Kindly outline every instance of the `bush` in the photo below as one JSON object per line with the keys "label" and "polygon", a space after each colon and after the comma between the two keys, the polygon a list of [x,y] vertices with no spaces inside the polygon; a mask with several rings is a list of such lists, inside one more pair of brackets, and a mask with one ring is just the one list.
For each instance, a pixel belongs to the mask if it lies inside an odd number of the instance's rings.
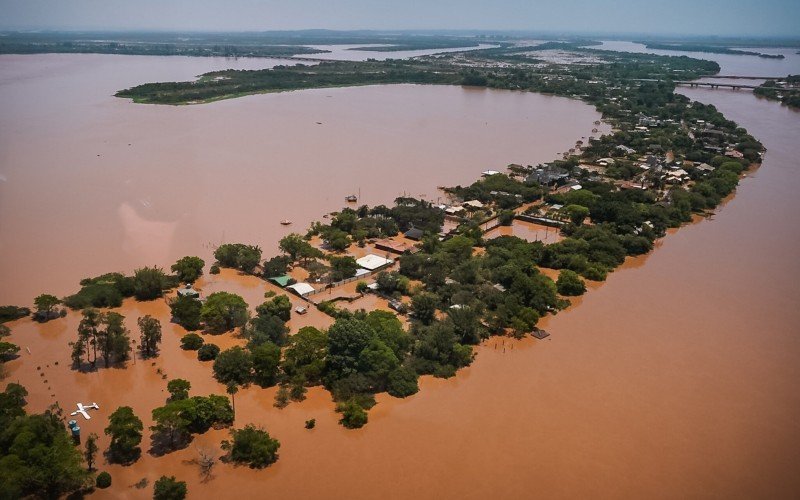
{"label": "bush", "polygon": [[338,404],[336,410],[342,414],[342,417],[339,422],[345,427],[350,429],[361,428],[368,422],[368,416],[366,411],[353,399],[346,402]]}
{"label": "bush", "polygon": [[185,350],[197,350],[201,348],[204,343],[204,339],[200,335],[193,333],[188,333],[181,338],[181,348]]}
{"label": "bush", "polygon": [[586,290],[585,283],[580,278],[578,274],[573,271],[567,270],[563,270],[560,272],[556,283],[559,294],[567,296],[578,296],[583,294]]}
{"label": "bush", "polygon": [[419,391],[418,380],[416,373],[406,368],[401,367],[391,372],[388,377],[388,385],[387,389],[389,394],[395,397],[403,398],[414,394]]}
{"label": "bush", "polygon": [[312,419],[305,421],[305,428],[308,429],[312,429],[314,428],[316,424],[316,420],[312,418]]}
{"label": "bush", "polygon": [[198,360],[203,361],[215,360],[220,351],[220,349],[217,345],[213,344],[204,344],[199,348],[197,352]]}
{"label": "bush", "polygon": [[209,272],[209,273],[213,275],[217,275],[220,274],[220,266],[216,264],[214,264],[210,267]]}
{"label": "bush", "polygon": [[368,289],[368,285],[367,283],[363,281],[359,281],[356,285],[355,291],[358,293],[365,293]]}
{"label": "bush", "polygon": [[200,323],[202,303],[198,300],[194,298],[185,296],[179,296],[169,302],[172,316],[177,323],[190,331],[200,329]]}
{"label": "bush", "polygon": [[275,462],[278,458],[278,451],[280,444],[278,440],[271,438],[267,431],[250,424],[241,429],[230,429],[232,441],[224,441],[222,445],[223,450],[229,451],[228,459],[233,462],[238,463],[245,463],[249,464],[251,468],[263,468]]}
{"label": "bush", "polygon": [[154,483],[154,492],[153,496],[154,500],[183,500],[187,494],[187,487],[185,482],[176,480],[175,476],[162,476]]}
{"label": "bush", "polygon": [[104,471],[104,472],[99,473],[96,479],[96,487],[103,489],[108,488],[112,483],[112,478],[109,473]]}

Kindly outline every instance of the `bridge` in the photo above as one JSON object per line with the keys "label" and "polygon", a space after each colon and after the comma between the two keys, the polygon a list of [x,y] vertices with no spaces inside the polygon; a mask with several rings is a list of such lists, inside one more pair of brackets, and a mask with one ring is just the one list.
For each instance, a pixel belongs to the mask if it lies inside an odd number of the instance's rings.
{"label": "bridge", "polygon": [[754,89],[759,87],[755,85],[749,85],[730,83],[709,82],[691,81],[674,81],[673,84],[694,87],[703,87],[716,89],[719,88],[729,88],[734,90],[747,89]]}

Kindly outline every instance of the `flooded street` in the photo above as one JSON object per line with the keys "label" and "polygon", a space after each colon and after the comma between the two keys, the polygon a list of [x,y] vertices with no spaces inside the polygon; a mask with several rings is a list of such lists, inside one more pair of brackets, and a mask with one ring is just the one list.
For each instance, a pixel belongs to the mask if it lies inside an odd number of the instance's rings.
{"label": "flooded street", "polygon": [[[142,106],[111,96],[116,90],[147,81],[188,79],[228,60],[94,55],[0,56],[0,207],[0,282],[13,285],[0,288],[0,303],[27,304],[41,292],[63,295],[73,292],[81,278],[110,271],[130,272],[144,265],[168,266],[183,255],[197,255],[211,261],[212,246],[225,242],[259,244],[268,256],[277,252],[277,241],[290,231],[301,232],[325,213],[342,208],[345,196],[360,193],[362,204],[390,204],[399,195],[423,196],[435,202],[440,195],[435,186],[472,183],[487,168],[502,168],[509,163],[533,164],[549,160],[570,147],[578,137],[588,136],[598,115],[589,105],[573,100],[527,93],[440,86],[397,85],[313,90],[253,96],[198,106]],[[269,61],[237,60],[244,67]],[[283,218],[294,221],[290,228],[278,224]]]}
{"label": "flooded street", "polygon": [[[767,150],[762,167],[743,179],[734,197],[721,205],[714,216],[673,232],[650,255],[630,260],[567,310],[539,324],[552,334],[546,341],[493,338],[477,349],[476,362],[447,381],[423,377],[419,394],[400,400],[381,394],[364,429],[342,429],[327,391],[310,389],[307,400],[279,411],[272,406],[275,389],[248,388],[236,395],[236,425],[259,423],[281,441],[280,460],[265,471],[219,464],[211,480],[201,484],[198,466],[190,463],[202,448],[216,449],[226,431],[208,431],[184,450],[158,458],[148,455],[149,431],[145,431],[143,458],[130,467],[102,465],[114,476],[115,488],[95,493],[94,498],[148,498],[152,488],[136,489],[135,482],[171,473],[188,482],[190,498],[282,496],[297,498],[670,498],[797,498],[800,493],[800,391],[800,309],[800,226],[792,219],[799,209],[800,113],[745,92],[679,89],[692,98],[713,104],[763,142]],[[116,63],[103,61],[76,73],[46,73],[22,82],[8,75],[24,65],[6,65],[0,60],[0,105],[15,112],[0,119],[0,259],[1,302],[28,302],[38,292],[67,293],[86,275],[156,263],[165,266],[186,253],[210,257],[211,245],[223,240],[259,243],[269,255],[282,233],[278,220],[292,217],[295,230],[342,204],[342,197],[361,188],[363,203],[386,203],[402,192],[436,198],[435,185],[470,182],[489,166],[549,160],[591,129],[596,113],[579,102],[528,94],[417,86],[366,87],[257,96],[194,107],[137,106],[107,97],[116,88],[152,78],[116,72],[102,88],[82,88]],[[56,399],[69,412],[76,401],[97,401],[102,408],[83,430],[101,434],[110,410],[128,404],[150,426],[150,410],[164,403],[167,378],[190,378],[193,394],[225,393],[211,375],[211,367],[177,346],[183,329],[167,322],[166,303],[126,301],[121,309],[136,337],[135,318],[146,313],[162,318],[164,337],[160,359],[88,374],[69,371],[67,341],[75,336],[78,314],[42,325],[26,320],[11,323],[14,342],[33,351],[7,364],[10,381],[20,381],[31,391],[29,411],[40,411]],[[201,287],[240,292],[253,307],[272,285],[226,271]],[[227,334],[205,339],[225,347],[241,341]],[[302,428],[309,418],[317,418],[316,430]],[[299,322],[323,322],[310,313]]]}

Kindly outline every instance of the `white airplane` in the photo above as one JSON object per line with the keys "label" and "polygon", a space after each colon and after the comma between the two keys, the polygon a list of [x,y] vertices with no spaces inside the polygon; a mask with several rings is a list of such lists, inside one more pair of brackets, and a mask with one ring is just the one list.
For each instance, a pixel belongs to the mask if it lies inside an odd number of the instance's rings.
{"label": "white airplane", "polygon": [[74,416],[80,413],[84,416],[87,420],[91,418],[87,410],[94,409],[99,409],[99,405],[95,402],[90,405],[85,406],[81,403],[77,403],[77,410],[69,415]]}

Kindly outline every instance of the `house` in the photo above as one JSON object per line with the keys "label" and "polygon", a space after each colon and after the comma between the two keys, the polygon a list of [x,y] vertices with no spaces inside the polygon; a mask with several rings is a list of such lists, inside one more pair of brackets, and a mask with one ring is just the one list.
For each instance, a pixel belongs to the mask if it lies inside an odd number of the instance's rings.
{"label": "house", "polygon": [[294,309],[294,310],[297,314],[302,315],[306,314],[308,312],[307,308],[300,306],[299,306]]}
{"label": "house", "polygon": [[488,177],[493,175],[497,175],[501,173],[501,172],[494,170],[485,170],[487,171],[483,171],[481,175],[484,177]]}
{"label": "house", "polygon": [[421,239],[423,236],[423,231],[417,228],[413,227],[404,233],[405,237],[409,239],[417,241]]}
{"label": "house", "polygon": [[396,241],[391,239],[383,239],[373,242],[376,249],[382,250],[399,254],[408,253],[413,253],[419,250],[416,247],[403,242]]}
{"label": "house", "polygon": [[393,264],[394,260],[373,254],[369,254],[355,261],[361,267],[370,271],[374,271],[376,270]]}
{"label": "house", "polygon": [[315,290],[310,284],[302,282],[298,283],[291,285],[287,285],[286,289],[290,290],[302,297],[304,297],[309,294],[314,292]]}
{"label": "house", "polygon": [[618,145],[616,148],[626,154],[633,154],[637,151],[632,148],[628,147],[624,145]]}
{"label": "house", "polygon": [[467,209],[475,209],[475,210],[484,208],[484,204],[481,202],[477,200],[469,200],[471,201],[467,201],[462,204],[463,207],[467,207]]}
{"label": "house", "polygon": [[714,168],[706,163],[702,163],[695,167],[695,169],[702,172],[707,173],[714,171]]}
{"label": "house", "polygon": [[526,182],[530,183],[535,182],[541,185],[552,185],[565,182],[571,174],[566,170],[559,167],[551,166],[547,166],[545,167],[541,167],[534,169],[530,175],[526,178]]}
{"label": "house", "polygon": [[446,214],[451,215],[456,215],[461,213],[465,211],[465,208],[461,206],[453,206],[446,209],[445,210]]}

